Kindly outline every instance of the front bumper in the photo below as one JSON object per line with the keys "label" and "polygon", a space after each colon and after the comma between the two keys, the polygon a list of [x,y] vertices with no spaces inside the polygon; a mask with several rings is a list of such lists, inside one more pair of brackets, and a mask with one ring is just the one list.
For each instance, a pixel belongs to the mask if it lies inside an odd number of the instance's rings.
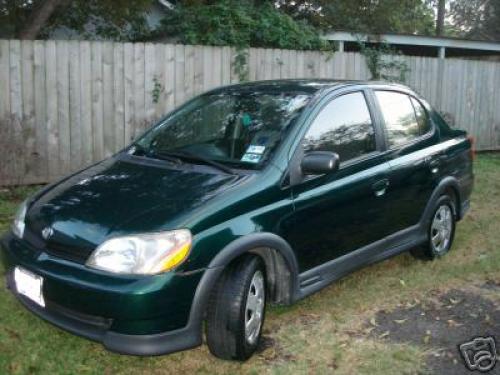
{"label": "front bumper", "polygon": [[[190,312],[193,299],[203,271],[184,274],[174,272],[148,277],[110,275],[75,263],[54,258],[33,248],[9,234],[2,239],[0,255],[7,272],[7,286],[21,303],[29,310],[44,319],[63,329],[83,337],[100,342],[109,350],[125,354],[140,355],[161,355],[201,345],[200,322],[190,320]],[[42,307],[17,293],[13,280],[13,270],[15,266],[20,266],[44,278],[43,289],[46,307]]]}

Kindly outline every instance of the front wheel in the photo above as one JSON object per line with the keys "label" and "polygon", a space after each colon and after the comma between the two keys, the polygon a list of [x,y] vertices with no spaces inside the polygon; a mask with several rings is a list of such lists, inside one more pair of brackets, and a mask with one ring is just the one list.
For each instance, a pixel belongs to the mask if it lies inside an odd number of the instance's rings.
{"label": "front wheel", "polygon": [[266,292],[265,268],[261,259],[253,255],[247,255],[236,263],[231,265],[227,271],[223,274],[212,294],[208,309],[206,330],[207,344],[212,354],[222,359],[247,360],[255,351],[260,339],[265,314]]}

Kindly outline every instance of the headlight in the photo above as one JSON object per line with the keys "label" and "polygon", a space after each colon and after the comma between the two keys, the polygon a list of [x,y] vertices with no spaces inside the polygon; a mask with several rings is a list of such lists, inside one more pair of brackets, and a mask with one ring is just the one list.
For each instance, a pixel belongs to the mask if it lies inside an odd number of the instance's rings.
{"label": "headlight", "polygon": [[19,207],[16,213],[13,224],[12,225],[12,231],[17,237],[22,238],[24,233],[25,225],[25,218],[27,210],[27,201],[24,201]]}
{"label": "headlight", "polygon": [[104,270],[115,273],[126,274],[155,274],[167,271],[182,263],[187,257],[191,247],[192,237],[190,231],[185,229],[163,232],[140,235],[127,236],[114,238],[104,242],[93,252],[86,265],[93,268]]}

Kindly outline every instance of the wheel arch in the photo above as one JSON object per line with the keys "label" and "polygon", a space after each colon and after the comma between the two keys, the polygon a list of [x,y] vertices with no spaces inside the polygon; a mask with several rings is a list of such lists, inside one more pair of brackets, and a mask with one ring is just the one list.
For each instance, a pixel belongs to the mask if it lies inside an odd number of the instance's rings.
{"label": "wheel arch", "polygon": [[215,256],[206,269],[197,287],[191,308],[187,329],[197,337],[196,341],[201,345],[202,323],[205,317],[210,295],[216,286],[221,275],[229,264],[244,254],[251,253],[261,257],[266,266],[267,277],[271,282],[271,301],[286,304],[291,304],[297,299],[298,283],[298,266],[295,255],[289,244],[281,237],[272,233],[254,233],[237,238],[228,244]]}
{"label": "wheel arch", "polygon": [[231,242],[218,253],[209,265],[209,268],[224,268],[244,254],[251,253],[260,257],[265,264],[268,287],[270,293],[270,300],[275,303],[289,304],[293,302],[296,294],[298,277],[298,267],[295,255],[289,244],[284,239],[277,235],[272,233],[254,233],[239,238]]}
{"label": "wheel arch", "polygon": [[456,178],[451,176],[447,176],[441,180],[432,193],[430,198],[425,208],[420,222],[421,224],[421,229],[426,232],[432,216],[436,203],[440,196],[444,194],[453,195],[451,198],[455,200],[456,205],[454,214],[458,221],[461,216],[460,210],[461,208],[461,198],[459,182]]}

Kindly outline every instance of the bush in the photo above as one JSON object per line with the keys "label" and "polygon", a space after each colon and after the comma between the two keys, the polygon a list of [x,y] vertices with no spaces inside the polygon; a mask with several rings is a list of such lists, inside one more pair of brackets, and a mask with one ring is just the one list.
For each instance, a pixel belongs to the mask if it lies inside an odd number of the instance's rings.
{"label": "bush", "polygon": [[162,26],[157,32],[161,35],[166,35],[177,38],[179,42],[186,44],[195,44],[219,46],[227,45],[239,47],[257,47],[308,50],[325,50],[329,47],[328,43],[320,38],[318,30],[305,21],[297,21],[288,15],[281,12],[271,3],[256,4],[251,1],[222,0],[210,5],[197,3],[190,5],[179,5],[162,21]]}

